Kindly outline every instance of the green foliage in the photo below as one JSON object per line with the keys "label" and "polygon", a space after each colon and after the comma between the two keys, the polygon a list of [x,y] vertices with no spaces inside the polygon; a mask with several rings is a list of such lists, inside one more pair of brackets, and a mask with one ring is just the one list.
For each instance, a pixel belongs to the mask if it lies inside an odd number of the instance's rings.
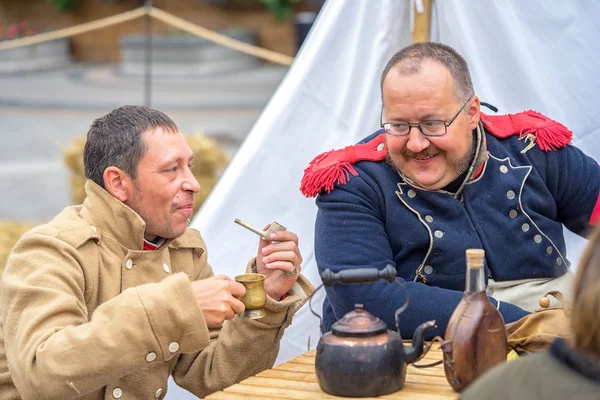
{"label": "green foliage", "polygon": [[293,3],[297,3],[301,0],[260,0],[270,11],[276,18],[282,20],[290,17],[292,14],[293,6],[292,8]]}
{"label": "green foliage", "polygon": [[62,11],[67,11],[71,10],[74,6],[76,2],[76,0],[47,0],[48,2],[53,3],[54,6],[57,10]]}

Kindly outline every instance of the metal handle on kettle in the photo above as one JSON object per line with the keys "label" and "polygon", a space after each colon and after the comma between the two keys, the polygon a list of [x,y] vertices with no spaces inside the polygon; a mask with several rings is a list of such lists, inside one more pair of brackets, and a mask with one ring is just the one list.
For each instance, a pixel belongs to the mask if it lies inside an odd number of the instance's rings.
{"label": "metal handle on kettle", "polygon": [[329,287],[338,282],[345,284],[355,284],[373,282],[383,279],[391,283],[396,279],[397,270],[393,266],[388,264],[382,271],[376,268],[357,268],[339,271],[340,272],[333,272],[329,269],[326,269],[322,272],[321,277],[323,285]]}
{"label": "metal handle on kettle", "polygon": [[383,279],[391,283],[395,282],[402,287],[406,294],[406,302],[396,313],[396,321],[397,323],[399,313],[405,310],[408,305],[408,293],[403,285],[395,279],[397,272],[394,265],[389,264],[382,270],[375,268],[357,268],[344,270],[337,272],[333,272],[329,269],[325,269],[321,274],[322,284],[317,287],[309,297],[309,308],[312,314],[318,318],[320,327],[319,331],[322,335],[322,317],[313,310],[312,305],[312,298],[319,290],[326,286],[331,288],[335,283],[350,284],[357,284],[373,282]]}

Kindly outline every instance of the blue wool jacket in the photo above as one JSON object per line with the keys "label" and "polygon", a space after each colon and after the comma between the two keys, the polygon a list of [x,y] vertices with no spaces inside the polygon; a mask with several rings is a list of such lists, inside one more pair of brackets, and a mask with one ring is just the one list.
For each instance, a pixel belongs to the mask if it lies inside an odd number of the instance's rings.
{"label": "blue wool jacket", "polygon": [[[428,336],[443,335],[450,316],[461,299],[465,286],[465,249],[482,247],[486,252],[486,275],[500,281],[561,276],[569,267],[566,254],[562,225],[581,236],[588,225],[600,191],[600,168],[595,161],[571,145],[546,153],[536,146],[521,154],[526,144],[518,139],[518,135],[500,139],[486,132],[487,147],[489,156],[480,174],[465,185],[462,202],[446,191],[429,191],[410,186],[387,162],[361,161],[354,165],[359,176],[351,176],[347,184],[337,184],[330,193],[320,192],[316,201],[318,208],[315,235],[315,254],[319,271],[367,267],[383,268],[389,263],[397,268],[397,280],[405,285],[410,296],[409,308],[400,315],[401,335],[409,339],[418,325],[429,320],[436,320],[438,328]],[[394,313],[405,301],[404,291],[398,285],[380,281],[372,284],[350,285],[336,284],[326,290],[327,294],[323,308],[323,332],[329,331],[332,324],[359,303],[367,310],[387,323],[390,329],[395,329]],[[517,320],[528,313],[515,305],[502,302],[499,309],[506,323]],[[361,142],[368,142],[383,131],[378,131]]]}

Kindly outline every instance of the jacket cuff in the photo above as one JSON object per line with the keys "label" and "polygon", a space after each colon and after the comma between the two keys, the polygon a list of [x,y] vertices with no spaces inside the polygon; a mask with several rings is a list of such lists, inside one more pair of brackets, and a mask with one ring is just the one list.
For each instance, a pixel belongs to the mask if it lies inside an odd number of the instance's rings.
{"label": "jacket cuff", "polygon": [[507,324],[518,320],[531,313],[524,310],[517,306],[507,302],[500,301],[494,298],[488,296],[489,299],[501,314],[504,320],[504,323]]}
{"label": "jacket cuff", "polygon": [[144,307],[164,360],[167,361],[181,353],[197,352],[210,344],[209,331],[204,319],[203,313],[197,305],[188,276],[183,273],[177,273],[156,284],[144,285],[137,287],[138,295]]}
{"label": "jacket cuff", "polygon": [[[279,326],[280,330],[277,336],[278,340],[282,336],[285,328],[290,325],[293,317],[298,310],[309,300],[310,296],[314,291],[313,285],[301,273],[297,280],[288,292],[286,299],[279,301],[267,295],[267,301],[264,307],[266,316],[258,320],[262,323],[275,326]],[[246,273],[256,273],[256,257],[252,257],[247,266]]]}

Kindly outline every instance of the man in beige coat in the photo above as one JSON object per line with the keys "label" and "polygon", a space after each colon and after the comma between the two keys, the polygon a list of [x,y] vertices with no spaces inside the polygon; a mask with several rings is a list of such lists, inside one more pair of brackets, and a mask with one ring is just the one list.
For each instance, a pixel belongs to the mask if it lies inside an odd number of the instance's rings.
{"label": "man in beige coat", "polygon": [[197,231],[186,226],[192,213],[193,195],[201,189],[190,170],[193,154],[173,121],[163,113],[143,107],[124,106],[95,121],[89,130],[84,155],[87,197],[82,206],[68,207],[50,222],[25,234],[12,251],[2,278],[0,290],[0,399],[148,399],[165,397],[169,375],[181,386],[201,397],[239,381],[273,365],[284,330],[312,290],[310,283],[298,274],[302,260],[296,234],[285,231],[275,232],[269,241],[260,239],[257,258],[251,260],[246,270],[265,274],[265,289],[268,295],[265,317],[255,321],[235,317],[245,309],[239,298],[246,292],[242,285],[223,275],[215,276],[208,262],[205,243]]}

